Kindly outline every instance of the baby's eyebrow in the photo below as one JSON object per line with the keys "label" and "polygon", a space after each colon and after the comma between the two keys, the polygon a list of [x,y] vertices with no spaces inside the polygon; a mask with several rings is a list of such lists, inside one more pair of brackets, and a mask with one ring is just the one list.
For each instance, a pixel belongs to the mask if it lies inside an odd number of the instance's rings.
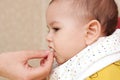
{"label": "baby's eyebrow", "polygon": [[59,23],[58,21],[54,21],[49,24],[47,26],[48,30],[51,26],[52,28],[54,24]]}
{"label": "baby's eyebrow", "polygon": [[50,26],[52,26],[57,23],[60,23],[58,21],[54,21],[50,23]]}

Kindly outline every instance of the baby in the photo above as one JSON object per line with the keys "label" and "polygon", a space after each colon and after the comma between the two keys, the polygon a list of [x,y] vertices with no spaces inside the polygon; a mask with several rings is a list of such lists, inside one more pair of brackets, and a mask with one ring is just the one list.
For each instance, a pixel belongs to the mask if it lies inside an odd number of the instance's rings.
{"label": "baby", "polygon": [[54,51],[54,53],[57,63],[60,65],[54,69],[50,76],[50,80],[120,80],[120,75],[119,77],[120,71],[120,67],[116,66],[118,65],[120,66],[119,59],[120,61],[120,31],[118,28],[116,31],[116,27],[118,18],[118,11],[117,6],[114,0],[63,0],[52,0],[47,10],[47,22],[49,30],[48,37],[47,35],[47,39],[49,46],[50,49],[51,47]]}

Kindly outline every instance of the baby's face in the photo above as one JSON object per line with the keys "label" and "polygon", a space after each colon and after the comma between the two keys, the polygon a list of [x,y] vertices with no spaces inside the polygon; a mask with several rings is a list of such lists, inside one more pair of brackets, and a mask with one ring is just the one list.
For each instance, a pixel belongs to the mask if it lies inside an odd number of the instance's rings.
{"label": "baby's face", "polygon": [[57,2],[52,3],[49,7],[47,11],[47,23],[49,28],[49,32],[47,36],[47,38],[48,44],[50,48],[54,49],[54,53],[56,60],[59,64],[61,64],[65,62],[69,59],[75,55],[87,46],[86,45],[84,38],[85,40],[85,28],[83,24],[78,19],[74,17],[73,16],[70,12],[71,12],[69,7],[69,3],[66,2],[66,3],[58,1],[59,2],[55,1]]}

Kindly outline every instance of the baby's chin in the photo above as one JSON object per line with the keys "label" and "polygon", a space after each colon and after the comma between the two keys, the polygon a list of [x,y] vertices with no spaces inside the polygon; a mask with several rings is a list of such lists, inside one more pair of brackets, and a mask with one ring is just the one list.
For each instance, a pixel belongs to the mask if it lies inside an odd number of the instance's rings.
{"label": "baby's chin", "polygon": [[65,64],[64,63],[68,60],[64,59],[60,59],[55,57],[56,61],[58,64],[59,65]]}
{"label": "baby's chin", "polygon": [[70,59],[66,59],[62,56],[58,55],[57,54],[55,50],[53,51],[54,57],[58,65],[62,65],[63,64],[68,60]]}

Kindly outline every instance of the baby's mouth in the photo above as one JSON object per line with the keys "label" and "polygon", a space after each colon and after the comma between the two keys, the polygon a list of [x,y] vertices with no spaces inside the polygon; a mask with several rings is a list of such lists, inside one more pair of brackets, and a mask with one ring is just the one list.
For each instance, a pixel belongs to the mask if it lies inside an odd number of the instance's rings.
{"label": "baby's mouth", "polygon": [[54,53],[56,51],[52,48],[49,49],[49,50]]}
{"label": "baby's mouth", "polygon": [[51,51],[54,55],[55,58],[55,51],[56,53],[55,49],[51,48],[52,47],[49,47],[50,53]]}

